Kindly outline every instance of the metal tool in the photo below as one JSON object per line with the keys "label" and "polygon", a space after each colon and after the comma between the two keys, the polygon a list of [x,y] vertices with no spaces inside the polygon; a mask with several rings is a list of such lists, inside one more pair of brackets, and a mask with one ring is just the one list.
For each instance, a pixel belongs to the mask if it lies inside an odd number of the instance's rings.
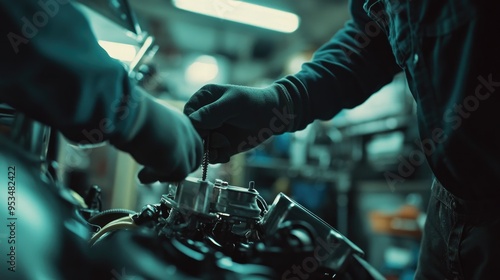
{"label": "metal tool", "polygon": [[208,135],[204,141],[204,154],[202,164],[202,179],[204,182],[207,178],[207,174],[209,161],[209,137]]}

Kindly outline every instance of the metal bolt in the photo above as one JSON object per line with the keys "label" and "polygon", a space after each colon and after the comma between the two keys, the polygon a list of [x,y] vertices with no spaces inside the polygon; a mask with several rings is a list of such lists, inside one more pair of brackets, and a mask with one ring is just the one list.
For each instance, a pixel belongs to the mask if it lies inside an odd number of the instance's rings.
{"label": "metal bolt", "polygon": [[250,181],[249,183],[248,190],[250,191],[254,191],[255,189],[255,183],[254,181]]}

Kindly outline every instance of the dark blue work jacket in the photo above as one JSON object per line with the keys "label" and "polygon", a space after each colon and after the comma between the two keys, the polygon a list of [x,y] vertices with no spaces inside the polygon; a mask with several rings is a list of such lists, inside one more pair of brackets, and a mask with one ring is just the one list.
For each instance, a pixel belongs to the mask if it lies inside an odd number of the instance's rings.
{"label": "dark blue work jacket", "polygon": [[[352,19],[328,42],[316,51],[311,62],[304,64],[300,72],[281,80],[291,95],[294,113],[298,115],[293,129],[300,129],[315,119],[329,119],[344,108],[351,108],[363,102],[372,94],[391,81],[395,74],[402,71],[406,74],[411,91],[417,103],[417,112],[420,135],[427,161],[437,179],[455,195],[472,200],[497,197],[500,192],[500,137],[497,131],[499,127],[500,59],[500,11],[498,1],[448,0],[351,0]],[[389,178],[390,185],[405,176]]]}

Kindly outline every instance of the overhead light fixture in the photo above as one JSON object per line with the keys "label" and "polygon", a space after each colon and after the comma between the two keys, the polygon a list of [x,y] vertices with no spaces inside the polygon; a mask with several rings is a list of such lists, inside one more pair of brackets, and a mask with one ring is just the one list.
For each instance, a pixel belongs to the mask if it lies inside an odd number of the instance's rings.
{"label": "overhead light fixture", "polygon": [[268,29],[286,33],[291,33],[298,29],[300,20],[298,16],[292,13],[270,8],[241,1],[229,0],[205,0],[201,1],[197,0],[173,0],[173,5],[178,8],[183,10],[227,20],[246,24]]}
{"label": "overhead light fixture", "polygon": [[137,47],[133,45],[129,44],[120,43],[101,40],[97,41],[101,47],[107,52],[109,56],[118,60],[125,62],[129,62],[133,61],[137,54]]}
{"label": "overhead light fixture", "polygon": [[206,55],[201,55],[194,60],[187,68],[185,73],[186,81],[190,83],[199,84],[207,83],[211,81],[216,78],[219,73],[219,69],[217,61],[214,57]]}

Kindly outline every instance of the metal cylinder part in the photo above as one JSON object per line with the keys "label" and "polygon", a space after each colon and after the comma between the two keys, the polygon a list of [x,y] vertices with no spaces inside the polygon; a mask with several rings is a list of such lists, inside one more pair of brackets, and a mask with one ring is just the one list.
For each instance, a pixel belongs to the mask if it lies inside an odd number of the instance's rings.
{"label": "metal cylinder part", "polygon": [[242,217],[247,218],[252,218],[259,219],[261,211],[257,203],[257,197],[258,193],[255,191],[250,191],[246,188],[234,186],[215,186],[214,189],[218,197],[215,197],[216,201],[214,205],[214,210],[234,216]]}

